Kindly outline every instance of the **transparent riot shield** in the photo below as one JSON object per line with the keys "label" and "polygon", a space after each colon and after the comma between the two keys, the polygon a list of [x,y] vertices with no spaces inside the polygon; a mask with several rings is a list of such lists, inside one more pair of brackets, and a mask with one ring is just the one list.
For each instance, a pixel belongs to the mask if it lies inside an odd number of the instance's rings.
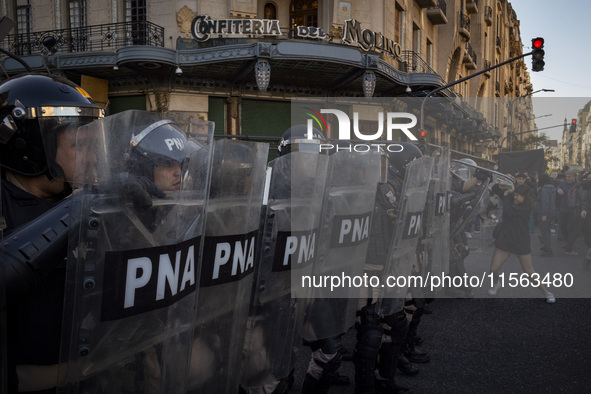
{"label": "transparent riot shield", "polygon": [[449,169],[450,163],[450,152],[449,148],[438,148],[430,155],[433,159],[433,171],[430,182],[425,213],[424,230],[420,248],[423,252],[419,257],[420,270],[423,278],[427,278],[428,272],[432,275],[440,275],[449,271],[449,244],[450,218],[448,206],[448,202],[451,185],[451,181]]}
{"label": "transparent riot shield", "polygon": [[[6,296],[5,291],[6,287],[5,282],[4,263],[3,248],[0,248],[0,349],[7,349],[6,334]],[[2,351],[0,355],[0,392],[7,392],[8,379],[7,370],[7,351]],[[0,245],[3,245],[3,239],[4,221],[2,199],[2,186],[0,182]],[[0,155],[0,163],[2,159]]]}
{"label": "transparent riot shield", "polygon": [[[59,392],[78,393],[144,393],[185,392],[191,348],[198,281],[199,256],[204,228],[204,212],[210,176],[211,150],[206,147],[212,143],[213,123],[193,120],[204,133],[199,142],[204,149],[196,149],[191,157],[186,156],[187,144],[179,127],[156,114],[143,111],[126,111],[89,124],[78,129],[77,146],[86,147],[86,152],[76,157],[76,173],[77,187],[72,199],[72,230],[70,234]],[[135,150],[142,142],[151,141],[151,145],[141,151],[138,159],[147,158],[148,162],[131,162]],[[175,160],[164,160],[153,152],[176,152]],[[172,183],[159,179],[163,169],[172,169]],[[178,137],[164,136],[165,129]],[[154,188],[154,184],[162,188],[159,193]]]}
{"label": "transparent riot shield", "polygon": [[302,290],[296,283],[292,284],[292,271],[298,271],[298,275],[309,275],[317,256],[320,226],[320,220],[328,163],[328,155],[309,152],[292,151],[290,154],[282,156],[269,163],[271,174],[268,199],[262,222],[262,246],[258,265],[255,269],[256,278],[245,343],[245,353],[243,361],[243,376],[241,384],[245,387],[256,387],[271,383],[287,376],[295,366],[296,353],[301,341],[300,323],[303,318],[305,300],[296,296]]}
{"label": "transparent riot shield", "polygon": [[487,253],[494,250],[494,242],[493,231],[496,225],[501,221],[503,204],[503,193],[507,190],[513,190],[515,187],[513,180],[504,174],[488,170],[491,178],[488,187],[488,198],[484,199],[478,208],[479,216],[481,221],[480,230],[480,243],[479,247],[482,252]]}
{"label": "transparent riot shield", "polygon": [[255,249],[257,243],[268,150],[267,144],[226,140],[215,141],[213,172],[206,215],[206,226],[199,285],[200,287],[196,314],[194,314],[195,324],[189,375],[189,393],[236,393],[239,385],[242,354],[252,286],[254,277]]}
{"label": "transparent riot shield", "polygon": [[452,223],[451,237],[453,237],[461,231],[478,215],[481,222],[480,241],[479,248],[483,251],[492,250],[494,240],[492,236],[493,229],[501,219],[502,215],[503,198],[502,195],[505,190],[511,190],[515,187],[512,179],[506,175],[499,172],[460,161],[452,160],[450,167],[452,172],[459,175],[462,180],[467,180],[475,176],[477,172],[486,175],[486,180],[482,182],[472,190],[455,197],[458,202],[452,204],[451,209],[461,210],[460,219],[457,223]]}
{"label": "transparent riot shield", "polygon": [[406,166],[404,182],[400,196],[394,234],[380,283],[383,287],[383,295],[378,301],[377,312],[384,315],[390,315],[402,310],[407,291],[416,285],[411,278],[411,274],[416,257],[418,239],[423,229],[424,213],[431,177],[433,173],[433,157],[422,157],[411,162]]}
{"label": "transparent riot shield", "polygon": [[294,277],[302,286],[310,289],[310,300],[306,313],[303,330],[303,338],[308,342],[331,337],[344,333],[354,324],[360,289],[363,285],[364,267],[370,229],[370,223],[374,205],[376,189],[380,173],[381,152],[375,151],[363,153],[344,150],[330,156],[329,169],[323,207],[318,258],[315,263],[312,275],[308,277]]}
{"label": "transparent riot shield", "polygon": [[[450,210],[457,211],[451,216],[458,217],[451,223],[450,240],[455,237],[469,225],[484,207],[488,206],[489,194],[489,185],[491,181],[491,176],[488,176],[470,190],[462,193],[453,193],[450,199]],[[451,172],[464,181],[468,181],[476,176],[477,172],[492,174],[494,171],[461,161],[452,160],[450,166]]]}

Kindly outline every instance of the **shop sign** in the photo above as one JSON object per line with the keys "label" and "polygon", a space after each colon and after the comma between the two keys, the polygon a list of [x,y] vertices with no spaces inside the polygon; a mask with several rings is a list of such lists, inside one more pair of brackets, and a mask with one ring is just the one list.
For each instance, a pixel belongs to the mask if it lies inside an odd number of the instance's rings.
{"label": "shop sign", "polygon": [[228,36],[255,35],[278,36],[282,35],[278,20],[262,19],[221,19],[219,20],[211,19],[206,15],[204,16],[197,16],[193,19],[191,27],[191,32],[194,39],[200,42],[207,41],[211,35],[218,35],[222,34]]}
{"label": "shop sign", "polygon": [[343,36],[342,41],[347,44],[356,43],[365,51],[376,50],[389,54],[397,58],[399,58],[401,54],[401,49],[400,45],[392,40],[387,38],[381,33],[377,33],[369,29],[361,29],[360,23],[353,19],[345,21]]}

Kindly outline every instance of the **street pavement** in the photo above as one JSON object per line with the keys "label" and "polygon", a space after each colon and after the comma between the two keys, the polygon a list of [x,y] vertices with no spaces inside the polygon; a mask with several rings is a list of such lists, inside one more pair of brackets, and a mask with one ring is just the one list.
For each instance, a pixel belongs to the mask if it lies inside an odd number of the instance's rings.
{"label": "street pavement", "polygon": [[[590,393],[591,386],[591,273],[584,268],[583,260],[587,249],[580,237],[575,244],[574,250],[579,252],[578,257],[563,254],[562,245],[553,234],[554,257],[541,257],[537,227],[531,237],[533,266],[537,273],[571,273],[578,288],[574,294],[564,287],[550,289],[556,296],[556,304],[547,304],[539,289],[530,289],[524,293],[529,298],[513,298],[516,289],[501,288],[496,297],[487,296],[487,288],[475,289],[475,298],[441,298],[430,304],[433,314],[423,316],[419,331],[425,343],[419,348],[432,356],[428,364],[416,364],[421,373],[412,377],[396,373],[397,384],[411,389],[415,393]],[[465,262],[467,273],[478,275],[488,270],[493,248],[479,237],[491,229],[483,229],[482,233],[474,233],[470,243],[471,252]],[[340,373],[352,379],[349,385],[331,387],[329,393],[354,394],[354,368],[352,362],[343,362]],[[309,349],[303,348],[296,370],[296,381],[291,392],[299,393],[310,355]],[[512,255],[502,268],[505,273],[522,273],[518,259]],[[355,329],[350,329],[343,338],[344,346],[352,352],[355,345]]]}

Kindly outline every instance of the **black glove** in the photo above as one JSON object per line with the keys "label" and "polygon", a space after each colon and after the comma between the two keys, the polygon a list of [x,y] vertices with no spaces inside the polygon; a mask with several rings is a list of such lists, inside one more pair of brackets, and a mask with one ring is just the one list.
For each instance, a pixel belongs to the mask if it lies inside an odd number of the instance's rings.
{"label": "black glove", "polygon": [[107,192],[119,194],[121,196],[127,201],[131,201],[135,209],[144,209],[152,206],[152,196],[159,198],[163,198],[166,196],[165,192],[146,177],[137,177],[126,172],[122,173],[116,174],[110,182],[99,190]]}
{"label": "black glove", "polygon": [[481,182],[485,182],[487,179],[491,179],[492,181],[492,174],[489,172],[483,170],[477,169],[475,172],[474,176]]}

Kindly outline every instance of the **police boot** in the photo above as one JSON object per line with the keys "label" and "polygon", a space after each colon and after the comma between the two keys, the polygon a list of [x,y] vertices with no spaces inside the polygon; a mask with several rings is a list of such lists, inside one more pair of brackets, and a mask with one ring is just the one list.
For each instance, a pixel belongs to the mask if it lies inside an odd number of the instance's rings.
{"label": "police boot", "polygon": [[384,315],[383,322],[384,332],[390,340],[383,342],[379,354],[379,373],[381,377],[387,380],[393,378],[401,352],[402,345],[407,335],[408,325],[405,312],[402,310],[394,314],[385,316]]}
{"label": "police boot", "polygon": [[357,328],[357,340],[354,355],[356,394],[373,394],[375,391],[375,376],[376,360],[380,347],[383,332],[380,323],[379,315],[376,314],[372,305],[363,308],[359,313],[361,322]]}
{"label": "police boot", "polygon": [[410,362],[417,363],[426,363],[430,361],[430,355],[417,350],[415,347],[418,328],[424,311],[424,308],[421,306],[416,309],[413,314],[411,321],[408,326],[408,332],[406,338],[404,351],[404,355]]}

